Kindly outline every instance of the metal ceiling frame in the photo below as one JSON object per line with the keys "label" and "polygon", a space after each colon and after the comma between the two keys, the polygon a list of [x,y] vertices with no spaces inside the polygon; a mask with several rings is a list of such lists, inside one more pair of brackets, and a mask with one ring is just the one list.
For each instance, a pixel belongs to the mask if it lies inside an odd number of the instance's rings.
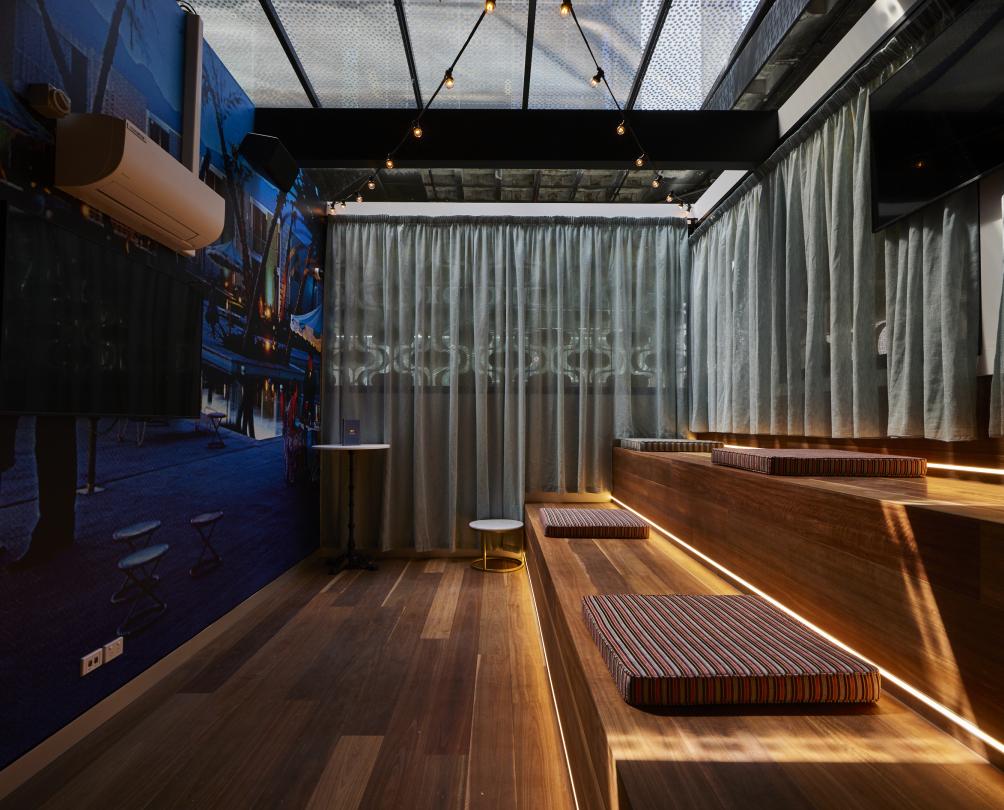
{"label": "metal ceiling frame", "polygon": [[311,104],[315,108],[321,108],[322,105],[291,41],[273,5],[271,0],[259,0],[260,5],[276,37]]}
{"label": "metal ceiling frame", "polygon": [[643,83],[670,10],[672,6],[673,0],[663,0],[644,52],[636,72],[628,98],[624,106],[625,112],[633,109],[642,88]]}

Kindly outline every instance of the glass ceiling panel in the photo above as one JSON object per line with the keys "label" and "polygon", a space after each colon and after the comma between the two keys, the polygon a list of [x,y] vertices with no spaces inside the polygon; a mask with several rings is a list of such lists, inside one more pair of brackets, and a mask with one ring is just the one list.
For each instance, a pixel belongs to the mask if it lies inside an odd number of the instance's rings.
{"label": "glass ceiling panel", "polygon": [[[415,100],[396,13],[392,0],[272,0],[278,15],[323,106],[360,108],[415,107]],[[423,97],[427,89],[422,86]]]}
{"label": "glass ceiling panel", "polygon": [[674,0],[648,70],[636,105],[638,109],[659,110],[674,109],[683,110],[700,108],[722,70],[758,4],[759,0]]}
{"label": "glass ceiling panel", "polygon": [[257,107],[281,106],[300,107],[310,106],[309,101],[257,0],[196,0],[195,8],[203,20],[205,39]]}
{"label": "glass ceiling panel", "polygon": [[[499,0],[494,13],[486,16],[454,71],[455,87],[442,89],[433,107],[504,108],[521,108],[525,54],[528,1]],[[405,0],[404,6],[423,98],[427,102],[442,79],[445,70],[461,48],[483,8],[481,3],[470,0]]]}
{"label": "glass ceiling panel", "polygon": [[[595,67],[571,17],[561,17],[558,2],[538,2],[536,16],[529,106],[535,108],[616,109],[604,87],[591,87],[590,78],[595,74]],[[576,0],[574,4],[576,14],[595,56],[620,104],[626,101],[660,7],[658,0]]]}

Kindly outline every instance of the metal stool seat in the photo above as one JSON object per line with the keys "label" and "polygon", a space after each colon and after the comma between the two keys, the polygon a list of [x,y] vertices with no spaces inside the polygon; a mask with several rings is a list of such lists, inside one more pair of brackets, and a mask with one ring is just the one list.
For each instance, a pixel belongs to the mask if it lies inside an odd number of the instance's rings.
{"label": "metal stool seat", "polygon": [[[117,634],[123,636],[132,635],[146,628],[167,610],[167,604],[156,593],[157,578],[154,572],[169,548],[168,544],[156,544],[135,551],[119,560],[118,565],[119,570],[125,573],[136,593],[130,600],[131,604],[128,614],[117,630]],[[145,594],[146,600],[142,598]]]}
{"label": "metal stool seat", "polygon": [[218,522],[223,516],[223,511],[215,511],[200,514],[190,519],[190,524],[197,532],[202,543],[198,561],[188,571],[193,578],[207,573],[222,563],[222,558],[211,543],[213,533]]}
{"label": "metal stool seat", "polygon": [[523,546],[521,533],[520,553],[519,557],[488,555],[489,538],[493,535],[500,537],[520,530],[524,527],[521,521],[502,519],[473,520],[469,525],[474,530],[479,532],[482,550],[482,556],[472,563],[472,567],[482,571],[501,572],[510,572],[518,570],[525,564],[525,550]]}
{"label": "metal stool seat", "polygon": [[[125,543],[131,552],[149,546],[155,531],[161,527],[161,520],[148,520],[139,522],[115,531],[112,536],[113,541]],[[116,604],[127,601],[135,595],[135,583],[127,576],[122,584],[111,597],[111,603]]]}

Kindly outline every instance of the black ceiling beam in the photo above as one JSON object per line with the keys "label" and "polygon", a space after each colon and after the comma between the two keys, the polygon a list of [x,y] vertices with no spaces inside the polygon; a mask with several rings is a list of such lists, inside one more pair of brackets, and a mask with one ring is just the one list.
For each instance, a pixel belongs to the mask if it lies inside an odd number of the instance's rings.
{"label": "black ceiling beam", "polygon": [[408,67],[416,103],[416,108],[421,111],[424,105],[422,98],[412,45],[402,0],[394,0],[394,5],[397,15],[400,33]]}
{"label": "black ceiling beam", "polygon": [[[408,140],[394,158],[398,167],[475,168],[573,168],[622,169],[630,165],[636,155],[609,124],[609,110],[507,110],[430,108],[423,116],[424,137],[420,141]],[[631,121],[643,142],[650,145],[652,169],[754,169],[779,145],[777,111],[635,111]],[[337,109],[256,108],[255,132],[279,138],[302,168],[380,167],[386,155],[408,128],[414,114],[405,109]]]}
{"label": "black ceiling beam", "polygon": [[645,76],[662,32],[663,28],[672,5],[673,0],[663,0],[644,52],[635,75],[629,95],[623,109],[629,111],[633,109],[644,81]]}
{"label": "black ceiling beam", "polygon": [[282,48],[311,104],[315,108],[321,108],[322,105],[309,79],[296,51],[292,45],[291,41],[273,5],[271,0],[258,0]]}
{"label": "black ceiling beam", "polygon": [[534,33],[536,6],[536,0],[529,0],[526,34],[524,77],[522,101],[522,110],[528,110],[530,87]]}

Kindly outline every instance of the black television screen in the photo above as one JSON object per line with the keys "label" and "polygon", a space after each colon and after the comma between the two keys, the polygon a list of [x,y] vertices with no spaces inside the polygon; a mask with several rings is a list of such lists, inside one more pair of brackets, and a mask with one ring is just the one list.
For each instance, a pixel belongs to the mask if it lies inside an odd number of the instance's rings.
{"label": "black television screen", "polygon": [[1004,3],[999,0],[976,0],[955,22],[870,95],[872,202],[872,226],[876,231],[916,211],[1004,164]]}
{"label": "black television screen", "polygon": [[[202,295],[174,266],[181,261],[161,250],[147,251],[84,221],[72,229],[7,205],[4,226],[0,320],[0,412],[155,417],[197,416],[200,404],[200,383]],[[94,234],[82,235],[89,228]]]}

